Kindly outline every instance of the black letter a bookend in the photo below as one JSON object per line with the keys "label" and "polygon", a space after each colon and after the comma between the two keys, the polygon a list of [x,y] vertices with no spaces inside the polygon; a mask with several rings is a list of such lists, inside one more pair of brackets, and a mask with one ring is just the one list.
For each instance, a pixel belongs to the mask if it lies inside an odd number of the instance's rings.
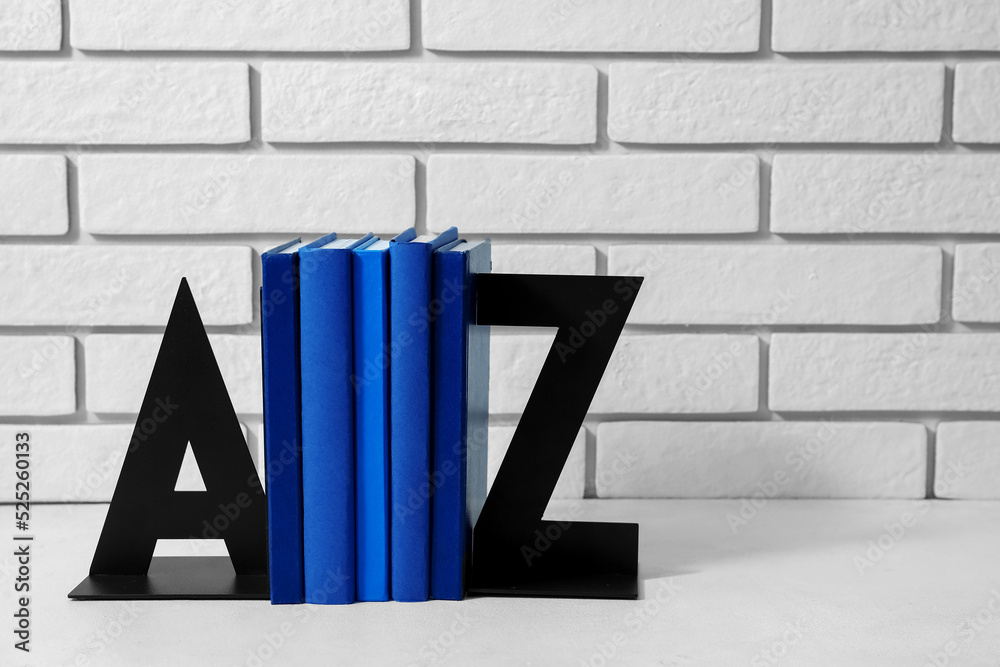
{"label": "black letter a bookend", "polygon": [[[268,599],[266,499],[189,285],[182,280],[175,300],[88,576],[68,596],[74,599]],[[152,557],[158,539],[224,539],[230,556]],[[202,475],[206,491],[174,491],[188,442]]]}

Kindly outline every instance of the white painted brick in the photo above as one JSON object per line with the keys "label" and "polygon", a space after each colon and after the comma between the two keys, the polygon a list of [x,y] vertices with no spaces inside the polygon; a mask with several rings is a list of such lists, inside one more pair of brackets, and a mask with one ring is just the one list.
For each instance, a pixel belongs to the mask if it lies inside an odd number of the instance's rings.
{"label": "white painted brick", "polygon": [[57,51],[61,49],[62,33],[62,13],[60,0],[3,0],[0,4],[0,51]]}
{"label": "white painted brick", "polygon": [[967,143],[1000,143],[1000,114],[996,113],[1000,105],[1000,62],[983,62],[981,63],[961,63],[955,67],[954,116],[953,138],[956,142]]}
{"label": "white painted brick", "polygon": [[326,233],[332,227],[343,233],[398,230],[413,225],[415,213],[414,158],[408,155],[318,155],[264,156],[243,154],[239,155],[92,155],[80,157],[79,176],[82,226],[86,232],[98,234],[247,233],[287,232]]}
{"label": "white painted brick", "polygon": [[954,499],[1000,499],[1000,421],[974,421],[970,422],[949,422],[938,424],[935,452],[936,460],[934,490],[936,497]]}
{"label": "white painted brick", "polygon": [[944,66],[937,63],[868,63],[755,64],[703,63],[612,63],[609,76],[609,135],[618,142],[675,143],[852,142],[866,143],[937,142],[941,137],[943,117]]}
{"label": "white painted brick", "polygon": [[493,273],[554,274],[581,275],[594,275],[596,271],[596,248],[588,245],[551,245],[493,244],[491,248]]}
{"label": "white painted brick", "polygon": [[822,422],[641,422],[603,423],[597,428],[596,487],[599,498],[728,498],[732,497],[795,498],[923,498],[925,494],[927,453],[925,427],[919,424]]}
{"label": "white painted brick", "polygon": [[586,151],[573,156],[503,155],[431,155],[428,164],[428,225],[442,230],[454,224],[466,231],[482,233],[744,233],[758,230],[759,162],[756,156],[744,154],[597,156]]}
{"label": "white painted brick", "polygon": [[1000,233],[1000,156],[985,154],[946,154],[932,149],[908,154],[779,154],[774,157],[771,178],[771,231],[778,233]]}
{"label": "white painted brick", "polygon": [[[162,338],[160,334],[113,334],[109,335],[89,335],[84,342],[87,390],[87,410],[99,413],[137,413],[144,396]],[[239,413],[262,414],[262,400],[261,341],[259,336],[212,334],[210,340],[235,409]]]}
{"label": "white painted brick", "polygon": [[419,141],[564,144],[593,143],[596,139],[597,101],[597,71],[592,65],[552,63],[466,63],[460,64],[382,63],[267,62],[262,69],[263,131],[265,141],[284,142]]}
{"label": "white painted brick", "polygon": [[921,331],[895,334],[772,334],[770,348],[770,408],[775,411],[1000,411],[1000,336],[993,334],[929,334]]}
{"label": "white painted brick", "polygon": [[9,416],[27,415],[42,416],[73,414],[76,410],[75,338],[68,336],[0,336],[0,389],[0,415]]}
{"label": "white painted brick", "polygon": [[62,156],[49,155],[0,155],[0,235],[64,235],[68,230],[67,177],[66,159]]}
{"label": "white painted brick", "polygon": [[955,254],[952,305],[952,316],[956,321],[969,322],[1000,322],[1000,244],[960,244],[955,246]]}
{"label": "white painted brick", "polygon": [[938,247],[910,245],[652,245],[614,245],[609,248],[608,274],[646,277],[629,318],[631,324],[741,324],[749,328],[774,325],[805,324],[847,325],[852,324],[920,324],[938,322],[941,314],[942,253]]}
{"label": "white painted brick", "polygon": [[[584,495],[585,462],[586,458],[586,430],[581,428],[574,443],[552,495],[551,499],[582,499]],[[489,428],[487,489],[491,488],[514,434],[515,426],[493,426]]]}
{"label": "white painted brick", "polygon": [[758,50],[760,26],[760,0],[674,0],[670,2],[639,2],[623,3],[618,0],[593,0],[586,2],[557,0],[423,0],[423,43],[426,48],[465,51],[583,51],[644,52],[749,52]]}
{"label": "white painted brick", "polygon": [[773,0],[772,29],[772,46],[776,52],[928,51],[1000,50],[1000,5],[994,0],[921,0],[911,3],[898,0],[866,0],[862,2],[845,2],[841,0]]}
{"label": "white painted brick", "polygon": [[46,245],[42,246],[0,246],[0,266],[18,279],[0,281],[0,325],[165,325],[181,279],[187,277],[204,323],[209,325],[246,324],[252,321],[253,294],[252,253],[248,247],[228,246]]}
{"label": "white painted brick", "polygon": [[97,62],[56,62],[7,61],[0,64],[0,143],[155,144],[197,143],[216,144],[245,142],[250,139],[249,74],[247,64],[228,62],[167,62],[155,60],[118,62],[104,60]]}
{"label": "white painted brick", "polygon": [[[738,335],[629,335],[621,337],[589,411],[594,414],[717,413],[753,413],[758,409],[758,374],[759,344],[756,336]],[[490,386],[490,412],[496,414],[520,414],[523,410],[551,344],[552,335],[493,335],[491,343]]]}
{"label": "white painted brick", "polygon": [[[125,456],[131,441],[134,424],[87,424],[83,425],[0,425],[0,457],[5,461],[14,461],[16,434],[26,432],[30,435],[31,486],[32,500],[36,502],[109,502],[114,492]],[[14,498],[14,475],[4,475],[0,482],[0,502],[12,502]],[[200,482],[196,468],[182,469],[178,479],[178,488],[190,487]]]}
{"label": "white painted brick", "polygon": [[114,50],[302,51],[347,51],[400,50],[409,48],[409,0],[340,0],[333,2],[310,0],[227,0],[207,2],[203,0],[175,0],[165,3],[155,0],[72,0],[71,44],[79,49]]}

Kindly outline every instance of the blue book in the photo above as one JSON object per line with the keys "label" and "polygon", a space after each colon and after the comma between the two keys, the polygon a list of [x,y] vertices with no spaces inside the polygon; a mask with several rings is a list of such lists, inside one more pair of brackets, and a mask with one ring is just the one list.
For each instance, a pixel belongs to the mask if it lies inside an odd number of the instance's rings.
{"label": "blue book", "polygon": [[300,430],[299,327],[298,250],[303,244],[297,239],[262,254],[261,306],[265,458],[264,462],[267,498],[270,594],[272,604],[302,603],[304,599],[301,447]]}
{"label": "blue book", "polygon": [[330,234],[300,249],[300,322],[301,356],[304,579],[306,602],[322,604],[346,604],[356,600],[354,414],[354,392],[351,382],[353,371],[352,277],[352,251],[374,238],[336,240],[336,234]]}
{"label": "blue book", "polygon": [[354,374],[352,379],[355,393],[357,561],[357,598],[362,601],[384,601],[390,599],[389,551],[390,547],[389,426],[389,275],[389,241],[377,240],[370,244],[354,250],[353,265],[354,317]]}
{"label": "blue book", "polygon": [[486,499],[489,366],[489,327],[476,325],[475,274],[491,272],[490,241],[461,242],[438,249],[434,254],[433,295],[441,307],[433,322],[433,408],[432,479],[434,483],[431,525],[431,598],[460,600],[464,597],[466,574],[471,555],[472,530]]}
{"label": "blue book", "polygon": [[430,573],[430,536],[431,372],[430,304],[432,285],[432,252],[457,240],[457,229],[453,227],[436,237],[426,236],[417,237],[412,228],[394,238],[390,246],[390,341],[393,351],[390,367],[390,468],[392,511],[391,528],[391,590],[393,599],[401,601],[423,601],[429,599]]}

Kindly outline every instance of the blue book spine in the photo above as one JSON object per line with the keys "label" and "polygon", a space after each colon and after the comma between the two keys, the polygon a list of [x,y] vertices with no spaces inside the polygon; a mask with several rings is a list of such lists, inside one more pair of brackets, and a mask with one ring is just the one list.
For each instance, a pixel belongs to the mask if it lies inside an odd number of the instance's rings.
{"label": "blue book spine", "polygon": [[390,367],[391,495],[393,507],[391,525],[391,584],[393,600],[421,601],[429,599],[430,509],[430,335],[426,312],[431,290],[431,249],[423,244],[393,243],[390,250],[390,322],[391,344],[402,352],[392,359]]}
{"label": "blue book spine", "polygon": [[389,357],[387,349],[389,338],[389,257],[387,242],[378,241],[371,246],[355,250],[353,259],[354,321],[354,374],[352,381],[355,390],[356,446],[357,596],[360,601],[384,601],[390,599],[389,551],[390,547],[389,426]]}
{"label": "blue book spine", "polygon": [[474,275],[489,272],[491,267],[489,241],[474,244],[463,243],[438,250],[434,255],[433,294],[442,308],[433,323],[433,363],[434,367],[432,501],[431,598],[459,600],[465,596],[465,577],[471,554],[472,528],[486,497],[486,445],[488,420],[489,327],[475,326]]}
{"label": "blue book spine", "polygon": [[299,371],[300,367],[298,327],[299,309],[298,278],[298,254],[282,252],[298,240],[262,254],[262,277],[261,302],[265,459],[264,463],[267,495],[270,592],[272,604],[302,603],[304,599],[302,499]]}
{"label": "blue book spine", "polygon": [[352,247],[324,248],[334,235],[330,235],[300,249],[300,328],[301,350],[304,579],[306,602],[322,604],[345,604],[356,599],[354,420],[354,392],[351,382],[353,371],[352,280]]}

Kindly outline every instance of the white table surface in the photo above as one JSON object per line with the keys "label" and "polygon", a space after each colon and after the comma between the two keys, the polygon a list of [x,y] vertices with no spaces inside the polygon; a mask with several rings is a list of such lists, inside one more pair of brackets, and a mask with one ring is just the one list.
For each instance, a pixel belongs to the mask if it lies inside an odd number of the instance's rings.
{"label": "white table surface", "polygon": [[[645,599],[634,601],[486,598],[452,602],[272,606],[264,601],[210,601],[88,602],[67,600],[66,594],[86,575],[108,505],[35,505],[31,655],[13,649],[12,545],[0,559],[0,614],[4,619],[0,665],[384,665],[780,665],[934,665],[1000,665],[1000,503],[921,501],[769,501],[734,534],[726,515],[739,512],[742,501],[590,501],[580,501],[585,519],[635,521],[640,524],[640,576]],[[890,548],[864,566],[872,540]],[[910,527],[894,527],[908,512]],[[553,503],[561,513],[568,503]]]}

